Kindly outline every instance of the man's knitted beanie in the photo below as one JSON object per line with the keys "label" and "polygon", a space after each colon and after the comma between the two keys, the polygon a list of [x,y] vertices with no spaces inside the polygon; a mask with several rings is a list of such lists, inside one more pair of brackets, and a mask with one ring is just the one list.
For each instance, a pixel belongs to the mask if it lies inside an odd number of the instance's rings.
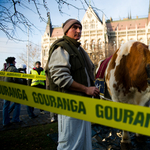
{"label": "man's knitted beanie", "polygon": [[64,34],[66,34],[68,30],[73,26],[71,25],[77,24],[81,25],[82,28],[82,24],[80,23],[81,22],[75,19],[69,19],[63,24],[63,28],[62,26]]}

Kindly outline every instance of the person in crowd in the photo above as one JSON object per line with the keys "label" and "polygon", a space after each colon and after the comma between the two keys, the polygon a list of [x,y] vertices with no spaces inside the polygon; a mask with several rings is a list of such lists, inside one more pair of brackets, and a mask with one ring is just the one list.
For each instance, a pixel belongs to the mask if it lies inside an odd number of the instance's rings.
{"label": "person in crowd", "polygon": [[[7,63],[4,63],[3,65],[3,69],[0,70],[2,71],[6,71],[7,65]],[[0,81],[4,81],[4,76],[0,76]]]}
{"label": "person in crowd", "polygon": [[[94,86],[94,66],[88,55],[80,45],[78,41],[81,37],[82,27],[81,23],[75,19],[68,19],[63,25],[63,30],[64,34],[63,38],[59,39],[54,42],[50,48],[48,62],[47,60],[46,69],[48,75],[50,90],[73,94],[78,95],[90,97],[99,95],[99,89]],[[91,123],[86,121],[77,119],[70,117],[62,115],[58,115],[58,134],[59,132],[58,139],[58,145],[57,150],[69,150],[74,149],[81,150],[92,150],[91,133]]]}
{"label": "person in crowd", "polygon": [[[0,70],[2,71],[6,71],[7,64],[5,62],[3,65],[3,69]],[[4,81],[5,76],[4,78],[4,76],[0,76],[0,81]],[[1,100],[3,103],[3,99],[0,98],[0,102]]]}
{"label": "person in crowd", "polygon": [[[30,79],[28,81],[28,85],[34,87],[45,89],[46,88],[46,84],[44,80]],[[42,62],[38,61],[35,63],[35,67],[31,70],[30,74],[39,75],[45,75],[45,70],[41,67],[41,63]],[[27,110],[29,115],[29,118],[32,119],[36,117],[38,116],[36,115],[35,115],[33,111],[34,111],[34,108],[29,106],[27,106]],[[42,110],[39,111],[41,112],[39,113],[44,114],[44,111]]]}
{"label": "person in crowd", "polygon": [[[26,73],[26,65],[24,64],[20,64],[18,70],[20,73]],[[9,114],[11,114],[15,107],[16,103],[15,103],[11,104],[11,105],[9,109]],[[27,79],[22,79],[24,78],[20,79],[21,80],[23,85],[27,85]]]}
{"label": "person in crowd", "polygon": [[[11,125],[11,123],[19,123],[21,122],[19,117],[20,115],[20,111],[21,105],[17,103],[15,103],[14,107],[13,117],[10,123],[10,120],[9,109],[10,105],[10,101],[6,100],[4,100],[3,111],[3,126],[6,127],[10,125]],[[10,72],[18,72],[18,70],[15,66],[16,63],[15,58],[16,57],[8,57],[6,60],[7,66],[5,71]],[[19,83],[20,84],[22,83],[20,78],[6,77],[4,77],[4,81],[7,82]]]}
{"label": "person in crowd", "polygon": [[[57,116],[57,114],[52,112],[50,112],[50,116],[51,122],[57,122],[58,121]],[[48,75],[46,68],[45,68],[46,82],[46,89],[49,90],[50,90],[49,81],[47,74]]]}
{"label": "person in crowd", "polygon": [[3,69],[0,71],[5,71],[7,67],[7,63],[4,63],[3,65]]}

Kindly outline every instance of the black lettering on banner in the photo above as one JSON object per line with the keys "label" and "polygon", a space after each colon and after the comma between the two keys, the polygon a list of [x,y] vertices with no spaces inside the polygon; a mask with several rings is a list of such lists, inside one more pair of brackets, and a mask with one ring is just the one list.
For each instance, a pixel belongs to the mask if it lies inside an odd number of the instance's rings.
{"label": "black lettering on banner", "polygon": [[124,117],[123,122],[126,123],[127,123],[127,118],[129,120],[129,124],[131,124],[133,120],[134,112],[130,110],[124,109]]}
{"label": "black lettering on banner", "polygon": [[[43,106],[44,102],[44,101],[41,93],[38,93],[38,97],[40,104],[42,104]],[[43,95],[44,95],[44,94],[43,93]]]}
{"label": "black lettering on banner", "polygon": [[146,117],[145,127],[147,128],[149,126],[150,118],[150,114],[147,114]]}
{"label": "black lettering on banner", "polygon": [[49,106],[50,104],[49,96],[47,94],[46,97],[43,93],[43,96],[46,106]]}
{"label": "black lettering on banner", "polygon": [[24,101],[26,99],[28,102],[28,98],[26,93],[25,90],[22,90],[22,96]]}
{"label": "black lettering on banner", "polygon": [[51,106],[52,107],[56,107],[56,104],[55,97],[50,95],[49,98],[50,98]]}
{"label": "black lettering on banner", "polygon": [[99,118],[103,118],[104,116],[103,117],[104,113],[103,115],[103,109],[102,111],[103,107],[102,105],[96,105],[96,116]]}
{"label": "black lettering on banner", "polygon": [[1,85],[0,86],[0,94],[15,98],[26,100],[28,100],[27,93],[26,95],[25,90],[21,90],[18,88],[9,87]]}
{"label": "black lettering on banner", "polygon": [[77,102],[75,100],[71,100],[59,97],[55,98],[54,96],[42,94],[40,93],[32,92],[33,99],[35,103],[39,103],[43,105],[44,103],[47,106],[55,107],[61,109],[59,108],[70,111],[71,110],[72,112],[76,112],[86,114],[86,109],[83,102],[81,101],[80,100],[78,105]]}
{"label": "black lettering on banner", "polygon": [[59,108],[63,109],[63,104],[60,97],[57,97],[57,108],[61,107]]}
{"label": "black lettering on banner", "polygon": [[122,121],[122,116],[123,112],[122,114],[122,109],[120,108],[114,108],[114,120],[118,122]]}
{"label": "black lettering on banner", "polygon": [[20,94],[21,90],[19,89],[17,89],[18,97],[20,99],[22,99],[22,94]]}
{"label": "black lettering on banner", "polygon": [[5,72],[0,71],[0,75],[5,75]]}
{"label": "black lettering on banner", "polygon": [[144,120],[144,116],[143,112],[138,112],[134,121],[133,125],[137,125],[138,123],[142,126],[143,126]]}
{"label": "black lettering on banner", "polygon": [[79,106],[78,113],[84,112],[82,113],[85,114],[86,114],[86,109],[83,102],[81,101],[79,101]]}
{"label": "black lettering on banner", "polygon": [[13,91],[9,86],[9,96],[13,96]]}
{"label": "black lettering on banner", "polygon": [[62,97],[64,105],[64,109],[65,111],[67,107],[67,110],[71,111],[70,110],[70,106],[69,99],[65,100],[67,99],[63,98]]}
{"label": "black lettering on banner", "polygon": [[72,103],[78,104],[77,103],[75,100],[70,100],[71,108],[72,112],[76,112],[77,110],[77,106]]}
{"label": "black lettering on banner", "polygon": [[35,103],[39,103],[38,99],[35,92],[32,92],[33,99]]}
{"label": "black lettering on banner", "polygon": [[7,75],[11,76],[15,77],[13,76],[21,77],[21,74],[20,73],[16,74],[18,73],[7,73]]}
{"label": "black lettering on banner", "polygon": [[113,119],[112,118],[112,113],[113,115],[112,111],[112,107],[108,106],[106,106],[105,109],[105,118],[109,120]]}

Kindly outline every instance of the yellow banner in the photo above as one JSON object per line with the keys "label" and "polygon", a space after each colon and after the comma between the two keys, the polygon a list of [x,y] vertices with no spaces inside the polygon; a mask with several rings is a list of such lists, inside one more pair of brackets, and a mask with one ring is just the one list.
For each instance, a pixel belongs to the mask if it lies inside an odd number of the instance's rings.
{"label": "yellow banner", "polygon": [[44,110],[73,117],[79,119],[88,121],[119,129],[125,130],[145,135],[150,136],[150,108],[148,107],[137,106],[137,105],[126,104],[114,102],[102,100],[90,98],[74,95],[57,92],[48,90],[41,89],[23,85],[6,82],[0,81],[0,98],[8,100],[22,104],[38,108]]}
{"label": "yellow banner", "polygon": [[12,77],[17,78],[24,78],[33,79],[42,80],[46,80],[46,76],[42,75],[39,75],[27,74],[14,72],[0,71],[0,76]]}

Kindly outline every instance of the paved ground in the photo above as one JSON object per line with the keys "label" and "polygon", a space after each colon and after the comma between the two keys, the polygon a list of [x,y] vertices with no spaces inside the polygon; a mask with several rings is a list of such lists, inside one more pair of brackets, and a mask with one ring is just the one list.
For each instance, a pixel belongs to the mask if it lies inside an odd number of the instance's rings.
{"label": "paved ground", "polygon": [[[40,124],[45,124],[50,123],[50,112],[44,111],[45,114],[41,114],[39,109],[36,109],[35,107],[34,112],[37,116],[38,114],[38,117],[33,119],[29,119],[27,112],[26,106],[25,105],[21,105],[20,118],[20,120],[24,121],[20,124],[10,125],[12,126],[5,128],[7,129],[3,128],[2,121],[2,114],[3,104],[3,100],[0,100],[0,131],[2,130],[6,130],[13,129],[17,128],[21,126],[21,127],[25,127],[32,126]],[[14,114],[12,113],[9,115],[11,116]]]}
{"label": "paved ground", "polygon": [[[92,125],[92,144],[93,150],[120,150],[121,148],[120,142],[122,136],[121,135],[122,131],[108,127],[95,124],[96,125]],[[50,123],[50,112],[45,111],[44,110],[45,114],[40,114],[40,110],[35,108],[34,113],[39,116],[38,117],[33,119],[29,119],[25,105],[21,105],[21,110],[20,119],[24,122],[20,125],[12,125],[8,128],[3,128],[2,121],[2,116],[3,100],[0,100],[0,131],[5,130],[13,129],[17,129],[19,127],[25,127],[34,126],[40,124],[45,124]],[[125,150],[150,150],[150,137],[142,137],[143,140],[136,140],[136,138],[135,133],[130,133],[131,137],[132,148],[125,148]],[[57,134],[55,135],[50,135],[53,137],[51,137],[56,143],[57,141],[58,136]],[[122,149],[124,150],[124,148]],[[11,115],[12,117],[12,114]]]}

